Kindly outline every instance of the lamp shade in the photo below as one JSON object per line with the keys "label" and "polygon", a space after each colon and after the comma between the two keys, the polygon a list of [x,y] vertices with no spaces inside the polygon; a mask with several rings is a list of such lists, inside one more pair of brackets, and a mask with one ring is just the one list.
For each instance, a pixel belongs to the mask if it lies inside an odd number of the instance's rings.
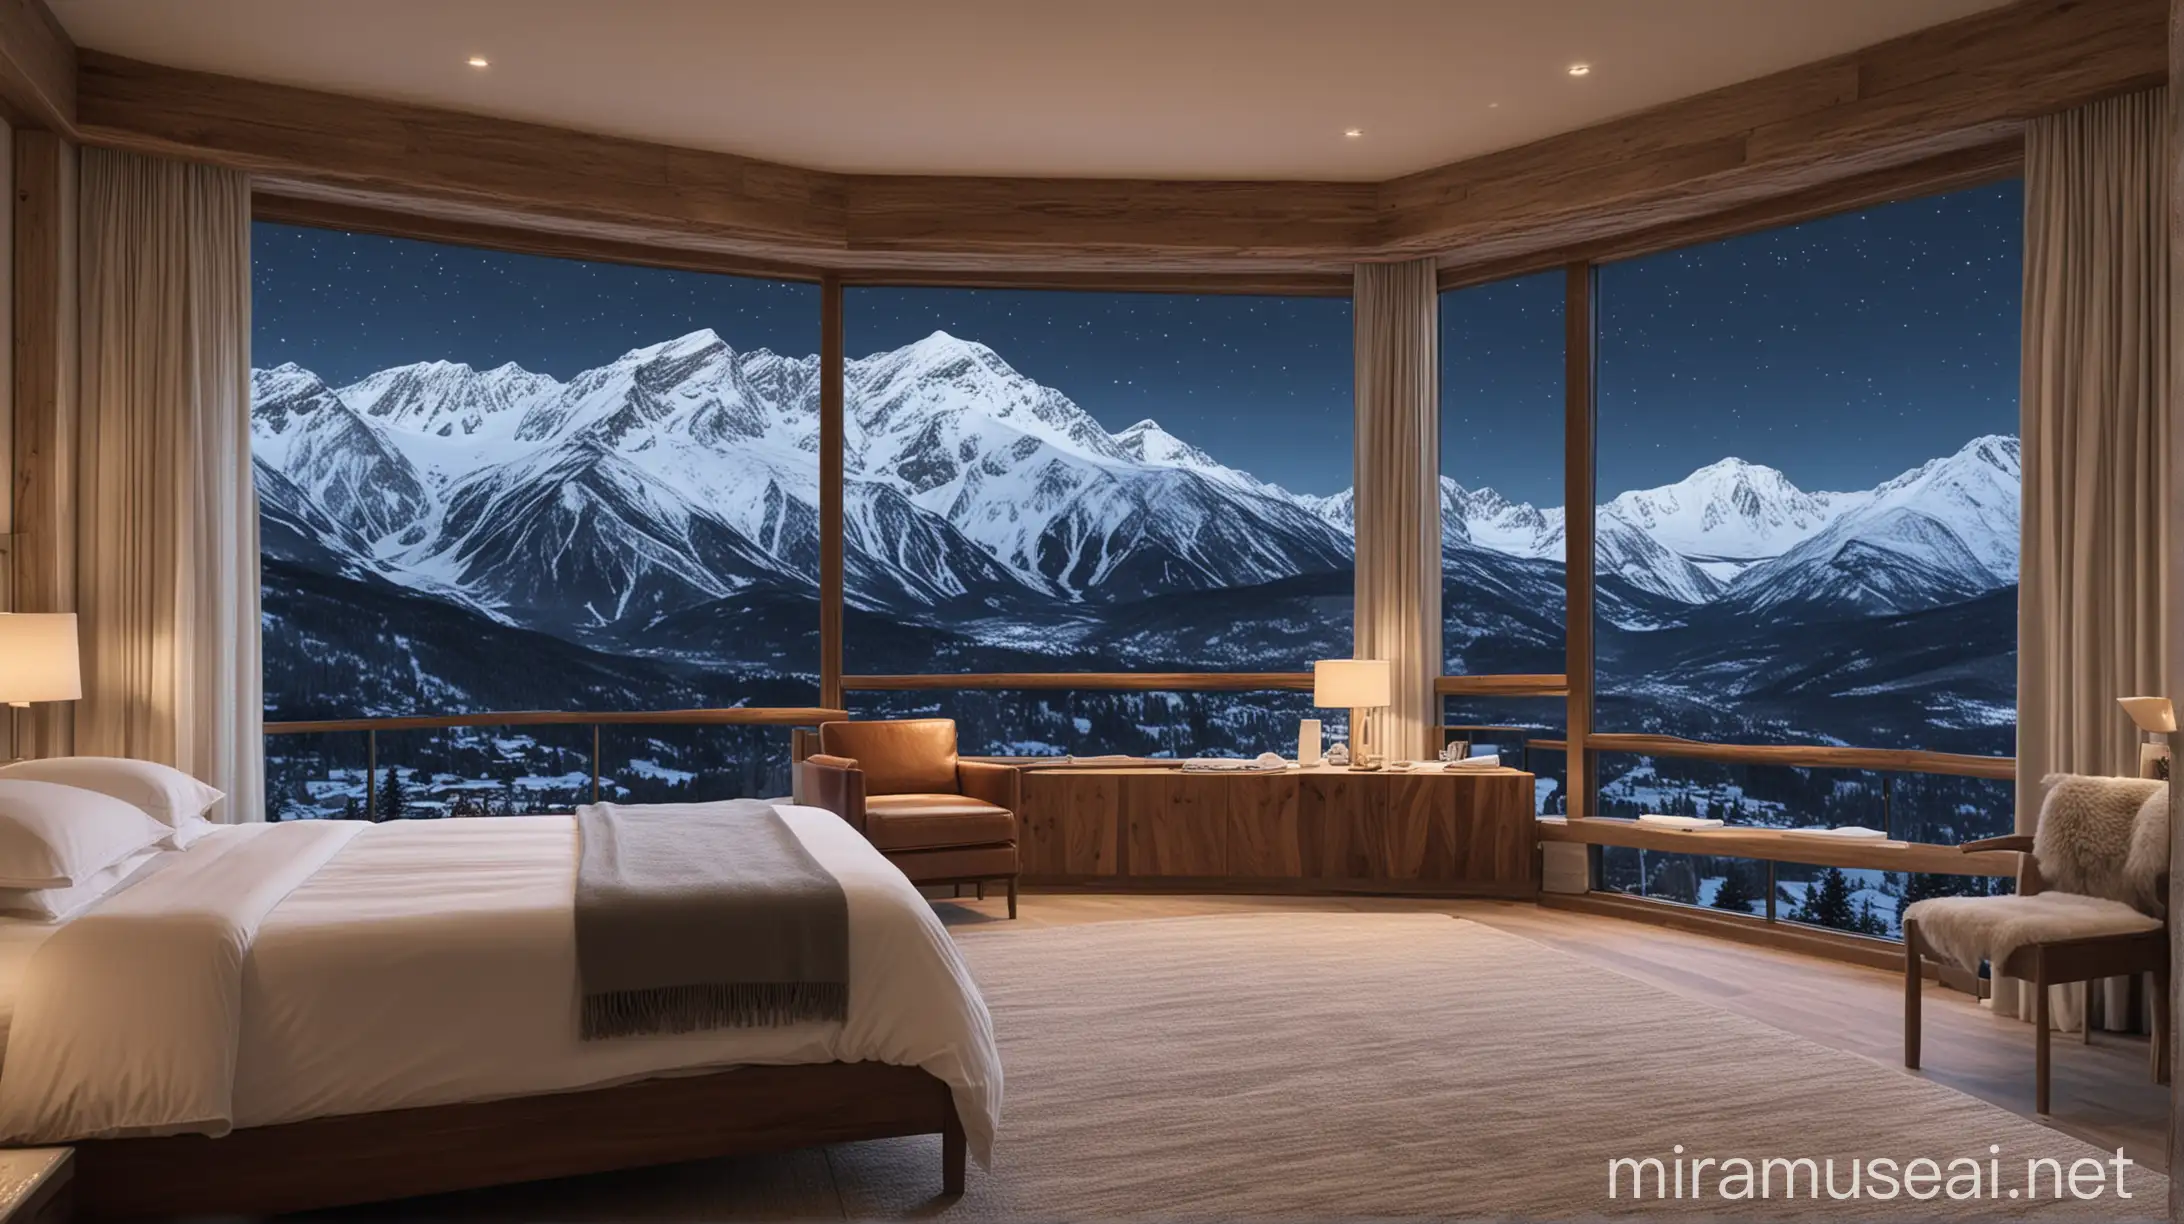
{"label": "lamp shade", "polygon": [[1334,708],[1361,708],[1387,706],[1391,699],[1391,676],[1389,663],[1384,660],[1340,659],[1316,661],[1314,665],[1314,706]]}
{"label": "lamp shade", "polygon": [[2177,730],[2172,703],[2168,698],[2154,696],[2120,697],[2118,702],[2133,721],[2142,731],[2160,733],[2171,733]]}
{"label": "lamp shade", "polygon": [[76,615],[72,613],[0,613],[0,701],[14,704],[80,699],[81,692]]}

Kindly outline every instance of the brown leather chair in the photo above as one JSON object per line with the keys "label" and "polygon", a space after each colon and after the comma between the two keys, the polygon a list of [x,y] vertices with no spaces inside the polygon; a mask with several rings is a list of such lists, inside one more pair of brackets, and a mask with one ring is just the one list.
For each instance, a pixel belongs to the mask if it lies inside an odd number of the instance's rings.
{"label": "brown leather chair", "polygon": [[1016,917],[1020,866],[1017,837],[1020,788],[1018,771],[1014,767],[958,759],[954,721],[946,719],[828,722],[820,727],[820,751],[794,766],[795,801],[835,811],[861,833],[915,884],[977,884],[981,898],[988,881],[1006,881],[1009,917]]}

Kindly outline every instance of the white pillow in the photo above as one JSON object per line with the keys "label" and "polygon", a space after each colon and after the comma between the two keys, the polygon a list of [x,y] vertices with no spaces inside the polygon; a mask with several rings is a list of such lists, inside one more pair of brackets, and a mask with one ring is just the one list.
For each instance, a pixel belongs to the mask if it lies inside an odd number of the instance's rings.
{"label": "white pillow", "polygon": [[94,874],[84,882],[75,886],[47,889],[0,889],[0,912],[19,914],[55,921],[67,919],[113,891],[161,853],[157,848],[149,848],[126,856]]}
{"label": "white pillow", "polygon": [[40,781],[0,778],[0,888],[40,889],[70,887],[88,882],[92,876],[124,857],[164,841],[173,831],[126,801],[95,791]]}
{"label": "white pillow", "polygon": [[183,849],[214,826],[203,815],[225,794],[178,769],[154,762],[125,758],[84,756],[35,759],[0,767],[0,778],[48,782],[94,791],[128,802],[173,831],[168,840],[171,848]]}

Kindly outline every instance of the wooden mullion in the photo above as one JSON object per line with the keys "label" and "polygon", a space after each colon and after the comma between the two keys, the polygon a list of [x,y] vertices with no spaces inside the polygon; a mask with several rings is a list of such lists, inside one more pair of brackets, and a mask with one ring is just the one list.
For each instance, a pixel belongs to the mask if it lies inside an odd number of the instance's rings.
{"label": "wooden mullion", "polygon": [[843,708],[844,489],[845,407],[845,348],[842,280],[831,273],[821,279],[820,511],[819,633],[820,637],[820,705],[833,708]]}
{"label": "wooden mullion", "polygon": [[1595,273],[1591,264],[1574,262],[1565,268],[1565,461],[1566,637],[1565,681],[1567,686],[1565,804],[1572,819],[1590,815],[1595,805],[1594,756],[1588,744],[1594,714],[1594,524],[1596,446]]}

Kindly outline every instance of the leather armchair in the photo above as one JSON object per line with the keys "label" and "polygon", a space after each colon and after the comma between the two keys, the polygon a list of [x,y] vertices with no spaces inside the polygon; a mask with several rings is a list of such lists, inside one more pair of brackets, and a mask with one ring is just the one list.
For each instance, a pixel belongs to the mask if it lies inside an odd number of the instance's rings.
{"label": "leather armchair", "polygon": [[795,764],[793,779],[795,801],[836,812],[917,884],[975,884],[982,898],[988,881],[1005,881],[1010,918],[1016,917],[1020,862],[1018,850],[1019,772],[1011,766],[960,760],[952,719],[823,723],[820,729],[821,752]]}

